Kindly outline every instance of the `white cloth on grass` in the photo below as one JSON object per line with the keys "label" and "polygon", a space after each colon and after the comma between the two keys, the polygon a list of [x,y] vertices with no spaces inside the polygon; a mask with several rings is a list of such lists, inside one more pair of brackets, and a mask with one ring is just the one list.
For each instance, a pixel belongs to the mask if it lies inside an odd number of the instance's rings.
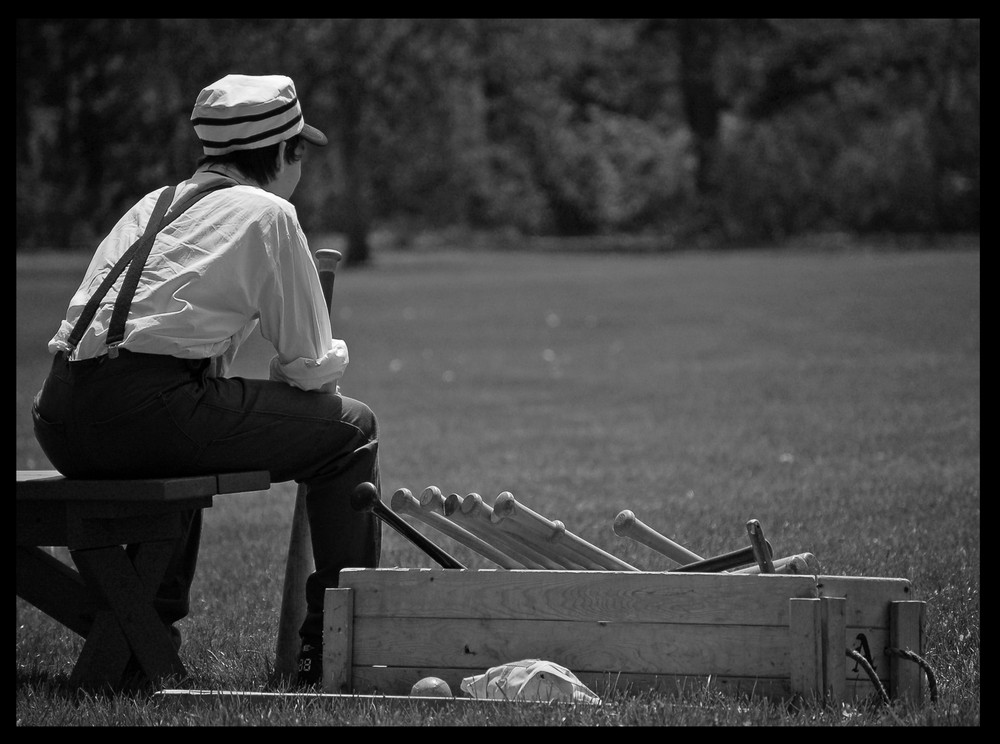
{"label": "white cloth on grass", "polygon": [[588,688],[567,668],[549,661],[534,659],[527,659],[490,668],[485,674],[464,678],[461,684],[461,689],[475,699],[488,700],[562,702],[601,704],[600,698]]}

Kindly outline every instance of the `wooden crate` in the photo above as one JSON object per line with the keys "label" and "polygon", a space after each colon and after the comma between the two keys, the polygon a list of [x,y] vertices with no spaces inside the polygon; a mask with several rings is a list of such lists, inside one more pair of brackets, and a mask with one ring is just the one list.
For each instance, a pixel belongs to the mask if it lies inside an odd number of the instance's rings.
{"label": "wooden crate", "polygon": [[615,689],[635,692],[711,683],[717,689],[776,698],[821,696],[833,700],[861,699],[877,692],[866,671],[847,656],[847,649],[869,649],[877,676],[891,696],[920,700],[922,678],[917,667],[894,664],[883,650],[891,645],[922,653],[923,602],[912,602],[910,584],[906,579],[817,576],[525,570],[347,569],[341,573],[340,588],[327,590],[324,635],[324,691],[336,693],[403,695],[422,676],[440,676],[458,695],[462,678],[484,673],[489,667],[532,657],[564,665],[601,696]]}

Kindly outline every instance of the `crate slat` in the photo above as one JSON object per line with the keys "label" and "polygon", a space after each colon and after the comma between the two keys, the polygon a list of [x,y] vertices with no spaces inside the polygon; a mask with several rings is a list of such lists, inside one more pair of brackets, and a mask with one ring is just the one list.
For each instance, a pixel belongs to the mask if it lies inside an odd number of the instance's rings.
{"label": "crate slat", "polygon": [[789,655],[786,629],[779,626],[616,623],[484,619],[368,618],[355,624],[353,650],[354,666],[439,666],[481,669],[527,658],[539,658],[559,663],[575,671],[613,671],[702,675],[712,674],[780,676],[788,673]]}
{"label": "crate slat", "polygon": [[726,624],[737,618],[744,625],[788,625],[787,604],[788,597],[817,597],[815,582],[812,576],[619,572],[507,570],[451,571],[440,569],[346,569],[340,573],[340,586],[353,589],[356,617],[399,617],[567,620],[578,621],[618,621]]}

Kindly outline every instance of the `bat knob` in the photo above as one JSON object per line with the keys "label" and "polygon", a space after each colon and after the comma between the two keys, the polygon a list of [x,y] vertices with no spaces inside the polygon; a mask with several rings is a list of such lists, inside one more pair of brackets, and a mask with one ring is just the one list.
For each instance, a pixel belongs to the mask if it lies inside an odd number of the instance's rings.
{"label": "bat knob", "polygon": [[463,499],[458,493],[452,493],[446,498],[444,505],[444,512],[447,517],[461,510],[460,509]]}
{"label": "bat knob", "polygon": [[399,488],[392,496],[390,503],[392,510],[396,512],[405,512],[409,508],[415,500],[411,491],[405,488]]}
{"label": "bat knob", "polygon": [[620,536],[632,528],[636,520],[634,513],[629,510],[622,510],[616,517],[613,523],[613,531]]}
{"label": "bat knob", "polygon": [[507,517],[511,517],[517,509],[516,502],[513,495],[508,491],[499,493],[494,503],[493,510],[494,521],[497,522]]}
{"label": "bat knob", "polygon": [[342,255],[339,251],[331,249],[321,249],[316,251],[314,255],[317,267],[320,272],[335,272],[339,263],[342,259]]}
{"label": "bat knob", "polygon": [[363,482],[356,487],[354,492],[351,497],[351,504],[353,509],[357,511],[370,511],[376,503],[380,501],[380,496],[378,490],[374,484],[369,482]]}
{"label": "bat knob", "polygon": [[462,514],[470,514],[477,510],[483,503],[481,496],[475,493],[470,493],[461,501],[460,508]]}
{"label": "bat knob", "polygon": [[439,488],[435,486],[428,486],[421,494],[419,501],[420,506],[432,511],[437,507],[443,508],[444,497]]}

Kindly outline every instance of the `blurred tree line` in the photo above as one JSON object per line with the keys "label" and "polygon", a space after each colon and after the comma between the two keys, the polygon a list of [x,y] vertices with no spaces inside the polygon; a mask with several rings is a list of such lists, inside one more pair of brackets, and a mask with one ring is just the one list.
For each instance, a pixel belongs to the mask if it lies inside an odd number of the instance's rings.
{"label": "blurred tree line", "polygon": [[17,19],[17,248],[92,248],[126,209],[148,190],[187,177],[201,152],[188,117],[199,89],[229,72],[293,76],[308,120],[329,134],[332,146],[313,152],[294,200],[307,233],[341,232],[348,240],[348,262],[366,263],[373,229],[388,226],[404,235],[452,225],[532,236],[624,234],[709,237],[718,242],[770,241],[810,231],[979,232],[980,211],[980,22],[972,19]]}

